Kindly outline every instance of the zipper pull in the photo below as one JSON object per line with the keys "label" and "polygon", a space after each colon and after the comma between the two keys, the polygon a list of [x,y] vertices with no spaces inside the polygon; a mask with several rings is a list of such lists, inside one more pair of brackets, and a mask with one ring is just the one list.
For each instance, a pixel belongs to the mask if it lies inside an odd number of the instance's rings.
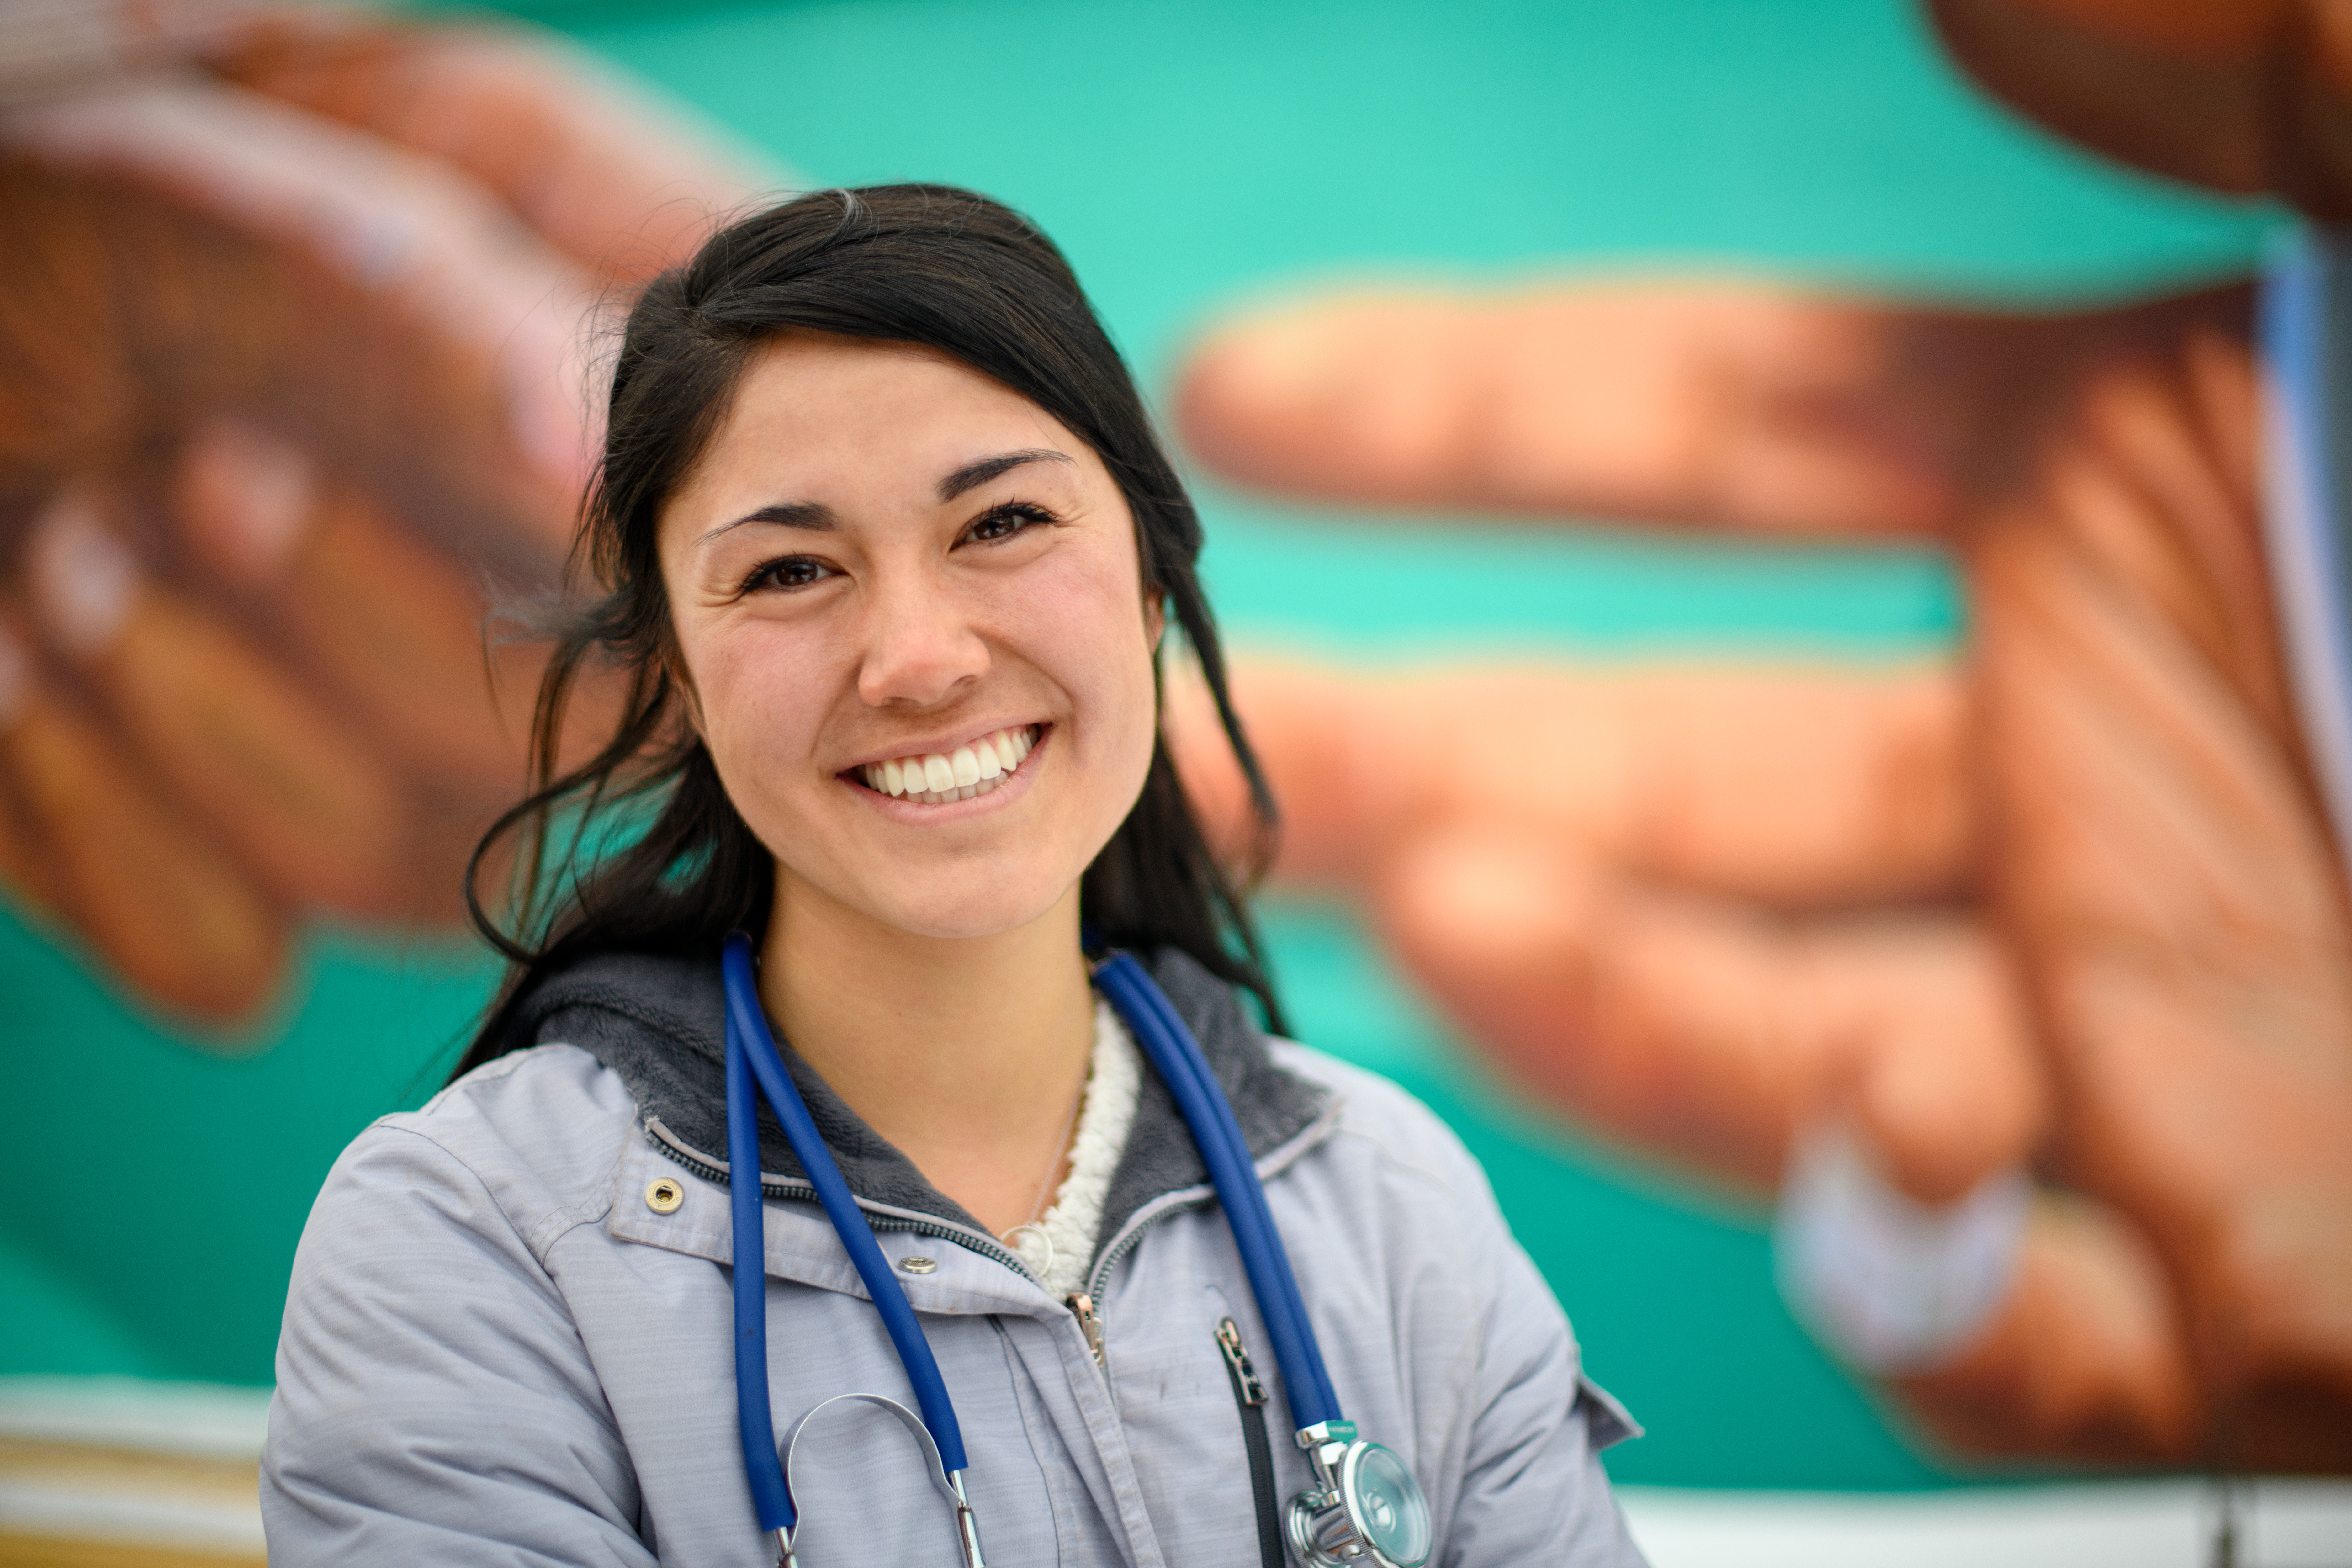
{"label": "zipper pull", "polygon": [[1092,1299],[1087,1293],[1080,1292],[1067,1296],[1065,1300],[1079,1324],[1086,1342],[1094,1360],[1098,1366],[1104,1363],[1103,1334]]}
{"label": "zipper pull", "polygon": [[1228,1317],[1220,1321],[1216,1332],[1217,1342],[1236,1379],[1246,1405],[1255,1406],[1266,1404],[1269,1395],[1256,1376],[1234,1320]]}

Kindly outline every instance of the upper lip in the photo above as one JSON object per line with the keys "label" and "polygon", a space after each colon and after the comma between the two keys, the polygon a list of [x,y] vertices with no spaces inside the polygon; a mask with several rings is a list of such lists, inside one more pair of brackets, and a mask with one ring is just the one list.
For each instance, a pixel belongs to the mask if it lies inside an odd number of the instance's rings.
{"label": "upper lip", "polygon": [[919,740],[898,744],[893,749],[877,752],[843,766],[838,772],[846,773],[892,761],[934,754],[950,756],[958,748],[974,746],[983,737],[1006,730],[1024,730],[1042,728],[1045,721],[1012,720],[986,725],[963,731],[956,738],[943,741]]}

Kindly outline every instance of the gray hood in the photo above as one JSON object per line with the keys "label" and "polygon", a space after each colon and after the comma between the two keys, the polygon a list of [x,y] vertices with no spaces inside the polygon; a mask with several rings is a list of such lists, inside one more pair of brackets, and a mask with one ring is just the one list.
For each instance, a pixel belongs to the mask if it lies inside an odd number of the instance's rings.
{"label": "gray hood", "polygon": [[[591,957],[540,984],[519,1006],[508,1038],[510,1048],[559,1040],[588,1051],[625,1081],[644,1121],[725,1173],[724,996],[719,958],[607,952]],[[1180,951],[1171,948],[1140,957],[1195,1037],[1232,1105],[1253,1157],[1262,1157],[1304,1131],[1327,1107],[1328,1090],[1277,1065],[1232,987]],[[928,1181],[911,1161],[865,1123],[793,1049],[781,1040],[786,1065],[853,1194],[863,1199],[985,1231],[986,1227]],[[1097,1236],[1109,1238],[1141,1207],[1164,1194],[1207,1183],[1207,1168],[1171,1093],[1156,1073],[1146,1070],[1128,1147],[1115,1172]],[[759,1113],[761,1170],[771,1175],[803,1178],[803,1168],[764,1102]]]}

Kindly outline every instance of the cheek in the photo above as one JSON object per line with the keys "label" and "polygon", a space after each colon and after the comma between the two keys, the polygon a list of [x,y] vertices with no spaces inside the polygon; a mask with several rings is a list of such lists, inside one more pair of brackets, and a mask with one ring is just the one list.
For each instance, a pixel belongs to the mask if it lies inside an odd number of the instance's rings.
{"label": "cheek", "polygon": [[1073,697],[1078,721],[1070,754],[1070,849],[1077,858],[1073,876],[1094,859],[1131,813],[1148,778],[1159,731],[1153,653],[1139,605],[1129,601],[1102,617],[1094,655]]}
{"label": "cheek", "polygon": [[1068,694],[1078,723],[1073,742],[1087,766],[1110,770],[1107,782],[1131,774],[1138,788],[1157,731],[1152,649],[1147,634],[1133,560],[1084,560],[1051,575],[1025,598],[1025,635],[1039,668]]}
{"label": "cheek", "polygon": [[803,771],[788,764],[810,753],[819,725],[823,648],[773,623],[750,622],[705,639],[684,654],[697,692],[700,731],[730,795],[749,806],[748,795],[771,794]]}

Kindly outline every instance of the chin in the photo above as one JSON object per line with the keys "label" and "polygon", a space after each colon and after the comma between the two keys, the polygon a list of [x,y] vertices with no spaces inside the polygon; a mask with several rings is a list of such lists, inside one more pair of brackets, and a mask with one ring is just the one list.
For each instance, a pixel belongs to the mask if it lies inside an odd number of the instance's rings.
{"label": "chin", "polygon": [[1010,900],[1000,896],[952,901],[944,907],[937,902],[925,902],[906,908],[871,911],[884,922],[915,936],[942,940],[973,940],[999,936],[1029,924],[1049,913],[1059,900],[1058,895],[1034,900]]}
{"label": "chin", "polygon": [[1049,914],[1071,889],[1084,866],[1041,868],[1021,863],[1026,857],[987,856],[924,868],[898,866],[850,879],[853,887],[890,889],[890,897],[877,898],[869,894],[845,900],[878,922],[916,936],[943,940],[984,939],[1018,930]]}

